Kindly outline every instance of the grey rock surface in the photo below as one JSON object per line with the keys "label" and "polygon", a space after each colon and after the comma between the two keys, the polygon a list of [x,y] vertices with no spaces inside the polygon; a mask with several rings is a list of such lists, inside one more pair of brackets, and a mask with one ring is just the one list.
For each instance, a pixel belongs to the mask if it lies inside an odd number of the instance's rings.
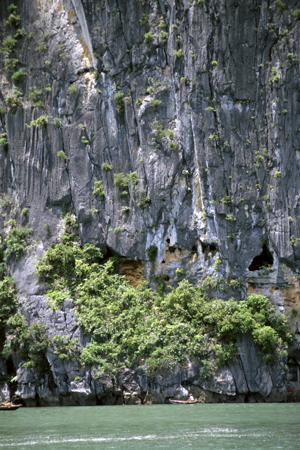
{"label": "grey rock surface", "polygon": [[[67,300],[62,310],[52,311],[44,296],[45,286],[36,284],[35,263],[45,250],[56,243],[63,232],[62,212],[69,210],[76,214],[82,243],[91,242],[108,254],[118,254],[128,261],[140,262],[146,279],[155,287],[155,275],[166,275],[172,287],[177,279],[175,270],[182,267],[185,277],[195,284],[209,274],[240,281],[239,288],[221,294],[225,297],[245,298],[245,291],[263,293],[291,319],[291,331],[295,330],[298,318],[290,315],[295,310],[299,315],[300,231],[300,188],[299,23],[291,13],[299,6],[297,0],[290,0],[284,9],[265,0],[256,6],[251,0],[190,2],[124,0],[83,0],[61,1],[15,0],[27,36],[16,41],[17,70],[23,68],[27,76],[18,85],[24,94],[17,105],[8,105],[8,98],[14,91],[11,74],[4,71],[4,55],[0,53],[0,105],[5,110],[0,115],[0,134],[7,133],[8,145],[0,147],[0,199],[10,197],[10,202],[0,202],[0,234],[2,243],[9,230],[8,221],[13,218],[19,226],[33,229],[31,248],[18,262],[9,261],[9,272],[16,280],[20,309],[29,325],[35,321],[46,326],[50,338],[59,335],[79,340],[82,347],[87,341],[77,325],[72,300]],[[267,401],[271,398],[284,399],[284,370],[279,363],[272,368],[263,361],[252,341],[246,335],[238,344],[239,358],[208,380],[199,380],[199,363],[191,363],[189,370],[177,367],[172,374],[163,373],[150,380],[138,372],[125,372],[117,383],[108,377],[94,378],[92,368],[81,368],[78,363],[61,360],[50,348],[47,354],[51,376],[18,369],[18,395],[28,404],[80,404],[165,401],[168,397],[183,398],[193,385],[201,397],[204,390],[216,396],[256,399],[256,395]],[[138,186],[129,184],[125,196],[114,183],[114,174],[137,172]],[[15,31],[6,26],[8,1],[0,3],[0,42]],[[152,244],[159,248],[155,265],[150,264],[147,250]],[[26,126],[44,114],[49,123],[43,127]],[[42,105],[36,105],[28,95],[34,89],[40,90]],[[94,182],[102,180],[105,196],[93,195]],[[271,254],[272,271],[263,268],[266,262],[263,243]],[[117,92],[124,93],[124,110],[118,112]],[[260,254],[260,265],[248,270]],[[103,170],[103,163],[111,164],[112,170]],[[152,40],[145,42],[145,33],[151,33]],[[128,215],[121,211],[124,206],[129,208]],[[66,159],[57,156],[63,150]]]}

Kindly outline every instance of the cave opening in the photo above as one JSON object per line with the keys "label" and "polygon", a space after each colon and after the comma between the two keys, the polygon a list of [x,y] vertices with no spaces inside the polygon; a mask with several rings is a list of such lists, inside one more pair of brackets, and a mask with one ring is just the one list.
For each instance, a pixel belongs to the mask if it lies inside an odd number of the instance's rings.
{"label": "cave opening", "polygon": [[254,271],[258,270],[263,269],[269,266],[272,266],[274,261],[273,257],[266,244],[264,244],[262,250],[262,251],[259,255],[255,256],[250,266],[249,267],[249,271]]}
{"label": "cave opening", "polygon": [[202,252],[204,255],[206,261],[208,259],[208,255],[211,254],[212,257],[217,253],[218,249],[218,247],[216,243],[210,242],[204,242],[200,241],[202,250]]}
{"label": "cave opening", "polygon": [[192,248],[192,252],[194,253],[198,253],[198,250],[196,245],[195,244]]}

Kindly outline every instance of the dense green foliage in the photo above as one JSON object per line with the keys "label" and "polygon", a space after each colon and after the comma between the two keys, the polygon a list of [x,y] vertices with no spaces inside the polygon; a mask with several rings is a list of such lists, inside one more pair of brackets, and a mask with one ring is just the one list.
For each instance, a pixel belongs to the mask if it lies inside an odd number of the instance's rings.
{"label": "dense green foliage", "polygon": [[120,114],[122,114],[124,111],[125,110],[124,95],[121,91],[118,91],[114,97],[117,104],[117,112]]}
{"label": "dense green foliage", "polygon": [[158,249],[157,246],[152,245],[148,248],[147,252],[149,259],[152,262],[154,262],[157,256]]}
{"label": "dense green foliage", "polygon": [[[237,354],[235,343],[242,333],[251,333],[255,342],[263,349],[266,360],[272,360],[277,352],[281,352],[291,338],[287,333],[287,319],[274,308],[266,297],[259,295],[252,295],[245,301],[237,302],[233,300],[209,300],[206,293],[212,280],[205,280],[201,287],[194,287],[186,280],[181,281],[177,287],[166,294],[156,293],[144,283],[135,288],[129,285],[123,276],[118,275],[118,260],[114,257],[103,263],[101,252],[90,244],[80,247],[71,234],[72,224],[68,216],[69,226],[61,242],[47,252],[38,262],[36,269],[40,279],[49,283],[50,289],[48,296],[53,298],[55,308],[69,296],[73,298],[78,311],[78,319],[84,333],[91,335],[91,341],[78,356],[84,365],[97,365],[100,372],[116,372],[125,366],[142,365],[149,374],[162,367],[172,367],[176,361],[183,362],[189,357],[197,357],[206,362],[203,367],[202,376],[207,376],[213,367],[220,366]],[[208,342],[204,339],[204,333],[209,337]],[[66,356],[70,359],[70,346]]]}
{"label": "dense green foliage", "polygon": [[8,319],[7,324],[10,333],[4,345],[3,355],[6,359],[10,356],[16,354],[24,361],[23,367],[35,367],[42,372],[48,370],[48,362],[46,358],[46,353],[49,342],[46,330],[46,327],[37,323],[32,323],[30,327],[26,324],[24,317],[19,313],[17,313]]}
{"label": "dense green foliage", "polygon": [[26,75],[26,74],[23,69],[20,69],[12,75],[12,81],[16,84],[20,83],[25,79]]}
{"label": "dense green foliage", "polygon": [[4,255],[6,260],[11,257],[14,256],[17,261],[25,252],[28,246],[29,237],[30,237],[32,233],[32,229],[18,228],[14,228],[9,231],[4,241],[5,248]]}
{"label": "dense green foliage", "polygon": [[127,175],[123,173],[115,173],[114,176],[114,184],[118,186],[121,191],[122,191],[128,187],[129,183],[129,179]]}
{"label": "dense green foliage", "polygon": [[16,311],[17,305],[17,298],[15,294],[14,285],[14,279],[12,278],[5,277],[0,283],[0,346],[4,339],[4,333],[5,325],[10,316]]}
{"label": "dense green foliage", "polygon": [[38,119],[31,121],[29,125],[27,124],[25,125],[29,128],[36,126],[37,127],[42,127],[47,125],[48,124],[48,120],[46,116],[44,115],[43,115],[38,118]]}
{"label": "dense green foliage", "polygon": [[94,186],[93,194],[101,197],[102,196],[106,195],[105,194],[102,182],[100,179],[99,181],[95,181]]}

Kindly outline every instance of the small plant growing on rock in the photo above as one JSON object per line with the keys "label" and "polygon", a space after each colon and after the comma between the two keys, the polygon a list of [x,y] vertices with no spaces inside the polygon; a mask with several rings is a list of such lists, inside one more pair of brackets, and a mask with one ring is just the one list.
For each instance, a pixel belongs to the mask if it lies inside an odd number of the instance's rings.
{"label": "small plant growing on rock", "polygon": [[177,50],[173,50],[173,55],[178,58],[180,58],[182,56],[183,52],[183,50],[181,49]]}
{"label": "small plant growing on rock", "polygon": [[293,235],[291,235],[290,241],[290,245],[293,247],[295,247],[297,243],[299,240],[299,238],[297,238]]}
{"label": "small plant growing on rock", "polygon": [[83,144],[88,145],[89,145],[89,141],[88,140],[85,136],[82,136],[81,141]]}
{"label": "small plant growing on rock", "polygon": [[86,127],[83,123],[79,123],[81,124],[78,124],[78,127],[82,132],[85,131]]}
{"label": "small plant growing on rock", "polygon": [[131,208],[127,206],[123,206],[122,208],[121,206],[121,212],[124,213],[129,213],[130,209]]}
{"label": "small plant growing on rock", "polygon": [[281,178],[281,172],[280,171],[276,171],[274,175],[275,178]]}
{"label": "small plant growing on rock", "polygon": [[29,125],[27,124],[25,125],[29,128],[36,126],[37,127],[42,127],[47,125],[48,123],[48,121],[47,116],[43,115],[38,118],[38,119],[31,121]]}
{"label": "small plant growing on rock", "polygon": [[13,4],[10,4],[7,9],[10,13],[15,14],[17,13],[17,6]]}
{"label": "small plant growing on rock", "polygon": [[210,140],[208,141],[215,141],[215,142],[219,141],[219,137],[218,133],[214,133],[214,134],[209,135],[208,139]]}
{"label": "small plant growing on rock", "polygon": [[218,66],[218,62],[214,60],[211,62],[212,67],[213,66]]}
{"label": "small plant growing on rock", "polygon": [[22,106],[23,102],[22,104],[21,98],[23,95],[23,93],[21,89],[15,88],[12,92],[7,95],[5,99],[5,104],[9,106]]}
{"label": "small plant growing on rock", "polygon": [[21,69],[16,72],[15,72],[11,78],[14,83],[16,84],[20,83],[25,79],[26,75],[26,74],[23,69]]}
{"label": "small plant growing on rock", "polygon": [[[119,187],[120,190],[122,191],[128,187],[129,183],[129,179],[127,175],[123,173],[116,173],[118,174],[114,174],[114,184]],[[127,195],[127,192],[126,193]]]}
{"label": "small plant growing on rock", "polygon": [[47,232],[51,231],[50,230],[50,225],[47,221],[43,226],[44,230]]}
{"label": "small plant growing on rock", "polygon": [[221,199],[221,203],[226,204],[231,204],[231,200],[230,196],[228,196],[226,197]]}
{"label": "small plant growing on rock", "polygon": [[165,29],[167,26],[164,20],[162,19],[161,18],[159,25],[158,23],[158,28],[163,29]]}
{"label": "small plant growing on rock", "polygon": [[177,144],[173,142],[170,142],[169,145],[170,150],[176,150],[177,146]]}
{"label": "small plant growing on rock", "polygon": [[2,50],[4,53],[8,53],[8,54],[12,53],[17,42],[17,40],[13,38],[10,35],[3,41],[2,46]]}
{"label": "small plant growing on rock", "polygon": [[65,153],[65,152],[61,150],[62,151],[57,152],[57,157],[66,162],[68,159],[68,158]]}
{"label": "small plant growing on rock", "polygon": [[232,214],[226,214],[225,219],[229,221],[236,221],[236,217]]}
{"label": "small plant growing on rock", "polygon": [[272,75],[269,80],[269,83],[270,85],[278,82],[279,80],[279,75],[278,75],[276,67],[272,67]]}
{"label": "small plant growing on rock", "polygon": [[20,39],[26,36],[26,32],[24,28],[20,29],[19,28],[14,36],[15,37],[13,38]]}
{"label": "small plant growing on rock", "polygon": [[78,85],[74,84],[73,84],[69,87],[68,91],[68,95],[73,95],[77,93],[79,89]]}
{"label": "small plant growing on rock", "polygon": [[120,114],[124,112],[125,108],[124,98],[124,94],[120,91],[118,91],[114,98],[117,104],[117,112]]}
{"label": "small plant growing on rock", "polygon": [[165,42],[166,41],[168,40],[168,32],[164,31],[162,31],[159,33],[159,37],[158,35],[159,39],[160,39]]}
{"label": "small plant growing on rock", "polygon": [[33,91],[29,93],[29,99],[34,103],[36,103],[40,101],[41,99],[42,93],[43,92],[35,89]]}
{"label": "small plant growing on rock", "polygon": [[137,105],[140,106],[141,106],[143,102],[141,98],[137,98],[136,101]]}
{"label": "small plant growing on rock", "polygon": [[282,1],[281,0],[277,0],[276,3],[279,11],[282,12],[286,9],[287,9],[287,8],[286,4]]}
{"label": "small plant growing on rock", "polygon": [[298,313],[297,310],[293,308],[291,312],[291,320],[295,318],[295,316],[296,318]]}
{"label": "small plant growing on rock", "polygon": [[136,173],[137,172],[131,172],[133,173],[129,173],[128,176],[130,180],[132,185],[136,186],[138,183],[138,177]]}
{"label": "small plant growing on rock", "polygon": [[7,147],[8,143],[7,138],[7,133],[2,133],[0,136],[0,147],[4,148]]}
{"label": "small plant growing on rock", "polygon": [[161,101],[157,99],[151,99],[150,102],[151,106],[155,108],[156,107],[160,106],[162,102],[163,101]]}
{"label": "small plant growing on rock", "polygon": [[107,172],[112,170],[112,165],[107,164],[109,163],[104,163],[101,165],[101,169]]}
{"label": "small plant growing on rock", "polygon": [[106,195],[105,194],[103,186],[102,181],[95,181],[94,186],[93,194],[101,197],[102,196]]}
{"label": "small plant growing on rock", "polygon": [[29,208],[23,208],[21,212],[22,217],[23,216],[26,216],[29,212]]}
{"label": "small plant growing on rock", "polygon": [[11,13],[5,23],[6,26],[13,25],[11,26],[18,27],[20,23],[20,15],[18,15],[15,13]]}
{"label": "small plant growing on rock", "polygon": [[21,89],[15,88],[10,94],[9,93],[5,99],[5,104],[9,106],[22,106],[23,103],[22,103],[21,99],[23,95],[23,93]]}
{"label": "small plant growing on rock", "polygon": [[153,34],[150,32],[144,34],[144,39],[147,45],[149,45],[152,41],[153,43],[154,38]]}
{"label": "small plant growing on rock", "polygon": [[16,66],[18,63],[18,59],[14,58],[11,59],[7,58],[4,61],[4,68],[5,72],[12,72],[14,71]]}
{"label": "small plant growing on rock", "polygon": [[52,124],[58,128],[61,128],[62,126],[62,120],[59,118],[54,118],[52,122]]}
{"label": "small plant growing on rock", "polygon": [[148,205],[149,206],[151,202],[150,198],[145,195],[142,195],[137,201],[137,206],[143,208],[141,209],[145,209]]}
{"label": "small plant growing on rock", "polygon": [[141,26],[146,24],[148,21],[148,14],[143,14],[141,19],[139,21]]}
{"label": "small plant growing on rock", "polygon": [[114,229],[114,233],[116,233],[116,234],[120,232],[121,232],[121,228],[119,227],[118,227]]}
{"label": "small plant growing on rock", "polygon": [[4,209],[6,209],[12,207],[14,203],[13,198],[11,198],[11,197],[7,195],[3,197],[0,201],[0,206]]}
{"label": "small plant growing on rock", "polygon": [[31,236],[33,229],[17,228],[12,228],[8,233],[4,240],[4,244],[6,248],[4,252],[6,262],[10,257],[14,256],[17,261],[25,252],[27,248],[28,244],[29,237]]}
{"label": "small plant growing on rock", "polygon": [[158,251],[158,247],[154,245],[152,245],[147,249],[147,253],[148,255],[149,261],[153,263],[155,260],[157,256]]}
{"label": "small plant growing on rock", "polygon": [[296,9],[292,14],[294,16],[295,20],[299,21],[300,19],[300,9]]}

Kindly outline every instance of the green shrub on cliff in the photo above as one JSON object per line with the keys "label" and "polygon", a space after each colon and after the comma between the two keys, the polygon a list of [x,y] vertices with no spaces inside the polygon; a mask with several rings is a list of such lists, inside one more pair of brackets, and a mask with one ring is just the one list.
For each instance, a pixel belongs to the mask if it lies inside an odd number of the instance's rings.
{"label": "green shrub on cliff", "polygon": [[37,127],[42,127],[47,125],[48,124],[48,120],[47,116],[43,115],[38,118],[38,119],[31,121],[29,125],[27,124],[25,125],[29,128],[36,126]]}
{"label": "green shrub on cliff", "polygon": [[16,13],[11,13],[5,23],[6,26],[12,25],[16,27],[19,26],[20,22],[20,15],[14,14]]}
{"label": "green shrub on cliff", "polygon": [[292,14],[297,21],[300,20],[300,9],[296,9]]}
{"label": "green shrub on cliff", "polygon": [[4,61],[4,68],[5,72],[13,72],[15,70],[16,66],[18,63],[18,59],[14,58],[11,59],[7,58]]}
{"label": "green shrub on cliff", "polygon": [[22,106],[22,101],[21,99],[23,95],[22,89],[14,88],[13,91],[6,96],[5,101],[6,105],[11,106]]}
{"label": "green shrub on cliff", "polygon": [[4,338],[4,331],[6,323],[9,318],[16,310],[18,305],[17,298],[14,287],[14,278],[5,277],[0,283],[0,348]]}
{"label": "green shrub on cliff", "polygon": [[43,372],[49,370],[49,365],[46,357],[46,353],[49,343],[49,339],[46,331],[46,327],[33,321],[30,327],[25,322],[24,317],[19,313],[17,313],[8,319],[7,324],[9,332],[9,339],[6,340],[3,351],[3,356],[7,359],[11,356],[16,355],[23,361],[22,366],[26,368],[36,367],[39,371]]}
{"label": "green shrub on cliff", "polygon": [[100,179],[99,181],[95,181],[94,186],[93,194],[101,197],[102,196],[106,195],[105,194],[102,182]]}
{"label": "green shrub on cliff", "polygon": [[128,187],[129,183],[129,179],[127,175],[123,173],[117,173],[115,174],[114,175],[114,184],[119,187],[120,190],[122,191]]}
{"label": "green shrub on cliff", "polygon": [[122,114],[124,111],[125,110],[124,95],[121,91],[118,91],[114,98],[117,104],[117,112],[120,114]]}
{"label": "green shrub on cliff", "polygon": [[25,79],[26,75],[26,74],[23,69],[20,69],[12,75],[12,81],[16,84],[20,83]]}
{"label": "green shrub on cliff", "polygon": [[135,288],[129,285],[123,276],[118,275],[119,259],[111,258],[104,263],[100,250],[88,243],[82,248],[68,230],[64,237],[37,262],[36,271],[42,281],[46,281],[50,287],[49,296],[57,303],[56,293],[63,293],[73,298],[78,314],[78,321],[84,334],[91,336],[91,341],[78,356],[83,365],[97,365],[101,373],[116,373],[126,366],[142,365],[149,375],[162,367],[172,368],[176,362],[185,363],[188,357],[196,357],[204,361],[202,376],[209,376],[212,369],[223,365],[237,354],[236,342],[242,334],[249,333],[264,352],[264,359],[270,361],[280,354],[291,338],[287,333],[287,319],[277,311],[267,298],[261,295],[252,295],[245,301],[209,299],[206,294],[210,286],[215,287],[220,282],[216,279],[206,279],[200,287],[194,287],[186,280],[181,281],[177,288],[166,294],[161,290],[155,293],[146,282]]}
{"label": "green shrub on cliff", "polygon": [[24,28],[21,29],[19,28],[14,36],[14,38],[19,39],[20,39],[26,36],[26,32]]}
{"label": "green shrub on cliff", "polygon": [[5,53],[12,53],[17,42],[17,40],[13,38],[10,35],[3,41],[2,46],[2,51]]}
{"label": "green shrub on cliff", "polygon": [[5,250],[4,254],[6,262],[10,257],[15,257],[16,261],[24,254],[28,246],[29,240],[33,230],[32,229],[18,228],[12,228],[8,233],[4,241]]}
{"label": "green shrub on cliff", "polygon": [[7,133],[4,133],[0,134],[0,147],[4,148],[7,147],[8,143],[7,137]]}
{"label": "green shrub on cliff", "polygon": [[78,92],[79,88],[78,85],[74,84],[73,84],[69,87],[68,91],[68,95],[72,95]]}

